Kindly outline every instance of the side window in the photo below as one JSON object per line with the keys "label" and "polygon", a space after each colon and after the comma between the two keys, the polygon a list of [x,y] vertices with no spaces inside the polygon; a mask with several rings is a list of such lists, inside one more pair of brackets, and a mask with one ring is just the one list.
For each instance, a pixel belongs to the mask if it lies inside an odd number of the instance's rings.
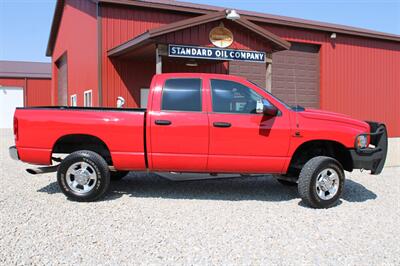
{"label": "side window", "polygon": [[201,111],[201,79],[194,79],[186,78],[184,79],[170,79],[166,81],[163,89],[162,96],[162,110],[177,111]]}
{"label": "side window", "polygon": [[220,80],[214,79],[211,80],[212,98],[212,106],[213,112],[224,113],[233,113],[254,114],[256,113],[257,101],[258,101],[264,98],[251,89],[239,83],[231,81],[225,80]]}

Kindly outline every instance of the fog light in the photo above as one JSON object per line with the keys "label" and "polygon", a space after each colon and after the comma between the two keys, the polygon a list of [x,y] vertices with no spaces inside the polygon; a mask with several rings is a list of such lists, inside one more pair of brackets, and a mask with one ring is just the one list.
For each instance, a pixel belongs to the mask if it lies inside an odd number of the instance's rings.
{"label": "fog light", "polygon": [[358,135],[356,141],[356,145],[358,149],[365,148],[368,146],[368,139],[366,135]]}

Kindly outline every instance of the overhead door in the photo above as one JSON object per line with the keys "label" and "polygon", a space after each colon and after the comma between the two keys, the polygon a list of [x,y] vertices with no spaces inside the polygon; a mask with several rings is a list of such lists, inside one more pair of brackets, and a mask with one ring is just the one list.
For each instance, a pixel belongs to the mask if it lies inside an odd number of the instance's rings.
{"label": "overhead door", "polygon": [[232,75],[241,76],[251,81],[256,84],[262,88],[266,88],[266,70],[267,72],[266,64],[264,63],[243,62],[239,61],[232,61],[230,62],[229,63],[229,74]]}
{"label": "overhead door", "polygon": [[0,128],[13,128],[13,118],[16,107],[24,107],[24,97],[23,88],[17,87],[0,87]]}
{"label": "overhead door", "polygon": [[68,92],[67,85],[67,57],[68,56],[64,55],[57,62],[57,78],[58,98],[58,105],[61,106],[67,106],[68,104],[68,99],[67,90]]}
{"label": "overhead door", "polygon": [[290,50],[283,51],[274,53],[272,57],[272,93],[290,105],[300,105],[304,107],[315,108],[319,108],[320,91],[319,84],[320,75],[319,66],[319,46],[310,44],[292,43]]}

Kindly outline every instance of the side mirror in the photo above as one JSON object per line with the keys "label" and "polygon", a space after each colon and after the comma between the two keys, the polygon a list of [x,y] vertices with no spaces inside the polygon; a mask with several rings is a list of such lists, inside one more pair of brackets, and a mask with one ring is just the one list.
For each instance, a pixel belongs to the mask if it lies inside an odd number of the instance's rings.
{"label": "side mirror", "polygon": [[278,109],[273,105],[266,100],[264,99],[260,99],[262,100],[257,101],[256,109],[256,113],[258,114],[262,114],[270,116],[276,116],[278,113]]}

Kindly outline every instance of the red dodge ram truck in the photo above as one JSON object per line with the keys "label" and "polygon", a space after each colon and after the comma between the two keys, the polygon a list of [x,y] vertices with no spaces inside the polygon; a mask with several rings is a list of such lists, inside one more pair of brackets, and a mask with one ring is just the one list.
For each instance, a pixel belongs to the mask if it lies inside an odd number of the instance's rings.
{"label": "red dodge ram truck", "polygon": [[15,159],[34,164],[47,166],[27,170],[34,174],[57,171],[57,179],[62,192],[69,198],[79,201],[94,201],[104,195],[112,179],[120,179],[130,171],[171,172],[176,173],[207,173],[211,179],[226,173],[242,174],[251,178],[251,174],[274,174],[283,185],[297,185],[299,194],[304,202],[313,208],[325,208],[335,205],[343,190],[345,177],[344,170],[362,169],[371,170],[371,174],[380,174],[384,166],[387,150],[387,133],[385,125],[374,122],[366,122],[353,119],[348,116],[335,113],[289,106],[266,91],[243,78],[225,75],[195,73],[191,74],[163,74],[154,76],[151,84],[147,109],[56,107],[17,108],[14,121],[15,146],[10,147],[10,155]]}

